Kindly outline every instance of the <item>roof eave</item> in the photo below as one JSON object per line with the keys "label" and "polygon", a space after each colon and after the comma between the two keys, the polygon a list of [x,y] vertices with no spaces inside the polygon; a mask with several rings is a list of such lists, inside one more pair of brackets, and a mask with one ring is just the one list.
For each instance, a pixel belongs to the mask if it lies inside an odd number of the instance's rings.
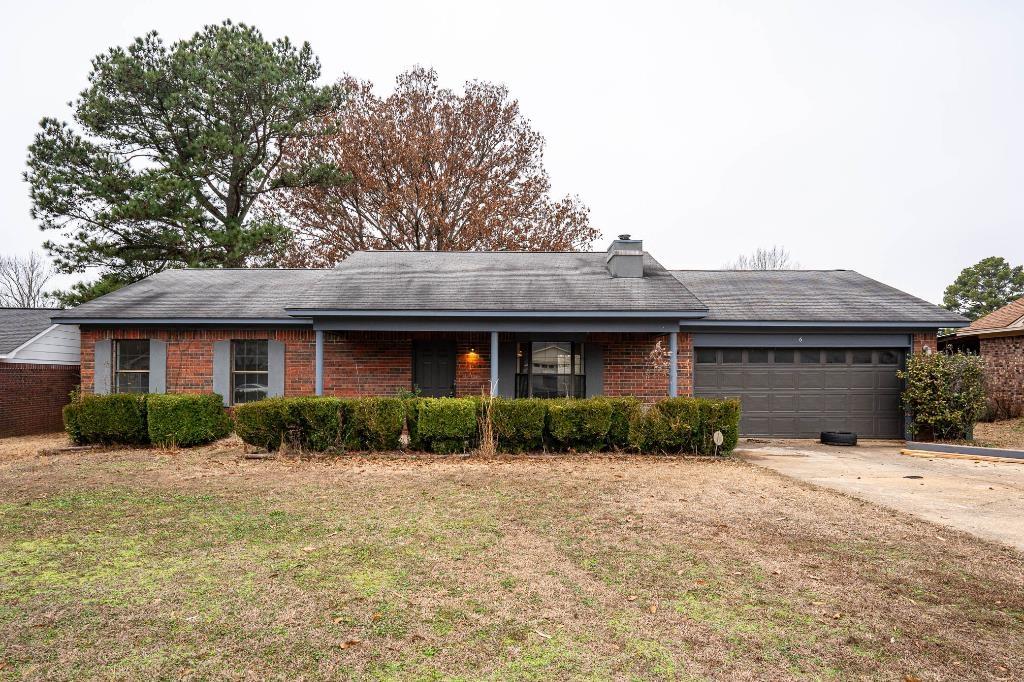
{"label": "roof eave", "polygon": [[837,320],[822,321],[818,320],[708,320],[704,319],[694,320],[681,319],[679,324],[697,327],[744,327],[767,328],[801,328],[812,327],[835,328],[892,329],[920,329],[959,328],[967,326],[967,321],[947,321],[893,320],[889,321]]}
{"label": "roof eave", "polygon": [[526,310],[387,310],[289,308],[285,311],[294,318],[337,317],[347,318],[356,317],[443,317],[454,318],[477,317],[493,318],[497,317],[528,318],[614,318],[695,319],[703,318],[707,314],[707,310],[667,310],[663,311],[651,310],[646,311],[624,310]]}

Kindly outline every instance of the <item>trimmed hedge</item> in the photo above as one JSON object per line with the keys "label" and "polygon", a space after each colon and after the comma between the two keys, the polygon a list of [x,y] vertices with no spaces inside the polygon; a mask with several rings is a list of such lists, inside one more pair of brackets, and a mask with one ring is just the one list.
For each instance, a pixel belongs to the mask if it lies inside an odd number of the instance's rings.
{"label": "trimmed hedge", "polygon": [[289,444],[305,450],[321,452],[340,447],[344,434],[343,427],[343,400],[331,397],[296,397],[282,400],[285,417],[286,436]]}
{"label": "trimmed hedge", "polygon": [[607,445],[612,422],[612,406],[609,401],[601,398],[554,400],[548,402],[546,424],[549,445],[555,449],[582,451],[592,451],[601,450]]}
{"label": "trimmed hedge", "polygon": [[629,434],[630,445],[641,452],[659,452],[673,454],[685,453],[694,454],[715,454],[716,450],[712,436],[716,430],[723,433],[723,445],[717,449],[718,454],[730,453],[738,441],[738,427],[740,415],[740,404],[738,400],[726,400],[684,397],[665,399],[654,404],[631,420]]}
{"label": "trimmed hedge", "polygon": [[361,398],[345,401],[345,416],[348,420],[346,431],[346,445],[358,445],[359,449],[382,451],[395,450],[400,446],[400,438],[405,425],[406,413],[404,402],[399,398]]}
{"label": "trimmed hedge", "polygon": [[222,396],[215,394],[153,394],[146,397],[146,417],[149,440],[158,445],[187,447],[209,443],[229,435],[231,431],[231,420],[224,410]]}
{"label": "trimmed hedge", "polygon": [[640,400],[634,397],[622,397],[618,398],[605,398],[611,406],[611,413],[610,426],[608,434],[608,444],[612,449],[623,450],[629,448],[629,431],[631,422],[642,414],[642,404]]}
{"label": "trimmed hedge", "polygon": [[[416,427],[417,437],[416,441],[430,451],[445,454],[459,452],[465,452],[474,445],[478,435],[477,405],[473,400],[456,398],[431,398],[420,400],[417,406]],[[413,425],[410,421],[410,445],[412,442]]]}
{"label": "trimmed hedge", "polygon": [[73,442],[77,444],[116,444],[143,445],[149,442],[146,413],[146,394],[116,394],[114,395],[86,395],[66,406],[63,411],[66,431]]}
{"label": "trimmed hedge", "polygon": [[236,434],[247,444],[273,451],[279,449],[284,439],[288,423],[288,412],[284,398],[268,398],[261,400],[237,405],[233,411]]}
{"label": "trimmed hedge", "polygon": [[497,448],[504,452],[521,452],[541,449],[544,439],[547,408],[546,401],[539,399],[515,399],[493,398],[490,404],[490,416]]}

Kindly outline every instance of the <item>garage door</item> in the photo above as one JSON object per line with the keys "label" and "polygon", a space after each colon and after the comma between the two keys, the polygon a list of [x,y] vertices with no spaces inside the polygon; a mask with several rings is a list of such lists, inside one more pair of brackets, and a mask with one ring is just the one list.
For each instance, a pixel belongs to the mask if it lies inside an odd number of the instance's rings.
{"label": "garage door", "polygon": [[854,431],[861,437],[898,438],[903,436],[903,417],[900,405],[901,383],[896,374],[903,363],[903,349],[836,349],[696,348],[694,395],[705,397],[738,397],[742,403],[741,434],[751,436],[816,438],[824,430]]}

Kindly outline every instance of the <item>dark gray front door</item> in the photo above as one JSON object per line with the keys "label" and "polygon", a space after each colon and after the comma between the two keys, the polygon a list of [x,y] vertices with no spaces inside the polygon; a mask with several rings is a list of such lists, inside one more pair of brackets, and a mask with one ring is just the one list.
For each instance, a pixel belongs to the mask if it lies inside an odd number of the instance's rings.
{"label": "dark gray front door", "polygon": [[694,395],[704,397],[738,397],[742,404],[740,431],[742,435],[805,438],[818,437],[821,431],[852,431],[865,438],[900,438],[903,434],[903,417],[900,405],[901,383],[896,374],[903,363],[903,351],[899,349],[832,349],[696,348]]}
{"label": "dark gray front door", "polygon": [[433,397],[442,397],[454,395],[455,385],[455,365],[456,355],[454,341],[419,341],[414,343],[413,351],[414,359],[414,368],[413,379],[414,387],[419,389],[422,396]]}

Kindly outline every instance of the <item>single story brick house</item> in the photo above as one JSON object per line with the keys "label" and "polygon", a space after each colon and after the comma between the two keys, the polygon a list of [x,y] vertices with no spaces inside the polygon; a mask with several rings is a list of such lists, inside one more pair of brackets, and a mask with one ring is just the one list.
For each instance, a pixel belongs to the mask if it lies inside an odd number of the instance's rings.
{"label": "single story brick house", "polygon": [[62,429],[62,407],[67,404],[69,394],[79,383],[79,365],[80,345],[79,332],[77,326],[51,323],[52,309],[24,308],[0,308],[0,437],[5,437],[55,431]]}
{"label": "single story brick house", "polygon": [[977,353],[984,357],[988,395],[998,415],[1014,417],[1024,415],[1024,298],[1020,298],[997,310],[976,320],[969,325],[943,337],[940,342],[942,347]]}
{"label": "single story brick house", "polygon": [[955,314],[851,271],[738,272],[669,271],[643,249],[641,241],[622,235],[604,252],[356,252],[334,269],[169,270],[55,316],[55,321],[81,325],[83,391],[217,391],[229,406],[271,395],[393,395],[416,388],[425,395],[573,396],[634,395],[648,401],[671,395],[738,396],[743,400],[742,432],[751,435],[810,437],[825,429],[855,430],[865,437],[900,437],[905,431],[896,372],[907,354],[935,347],[937,329],[968,323]]}

